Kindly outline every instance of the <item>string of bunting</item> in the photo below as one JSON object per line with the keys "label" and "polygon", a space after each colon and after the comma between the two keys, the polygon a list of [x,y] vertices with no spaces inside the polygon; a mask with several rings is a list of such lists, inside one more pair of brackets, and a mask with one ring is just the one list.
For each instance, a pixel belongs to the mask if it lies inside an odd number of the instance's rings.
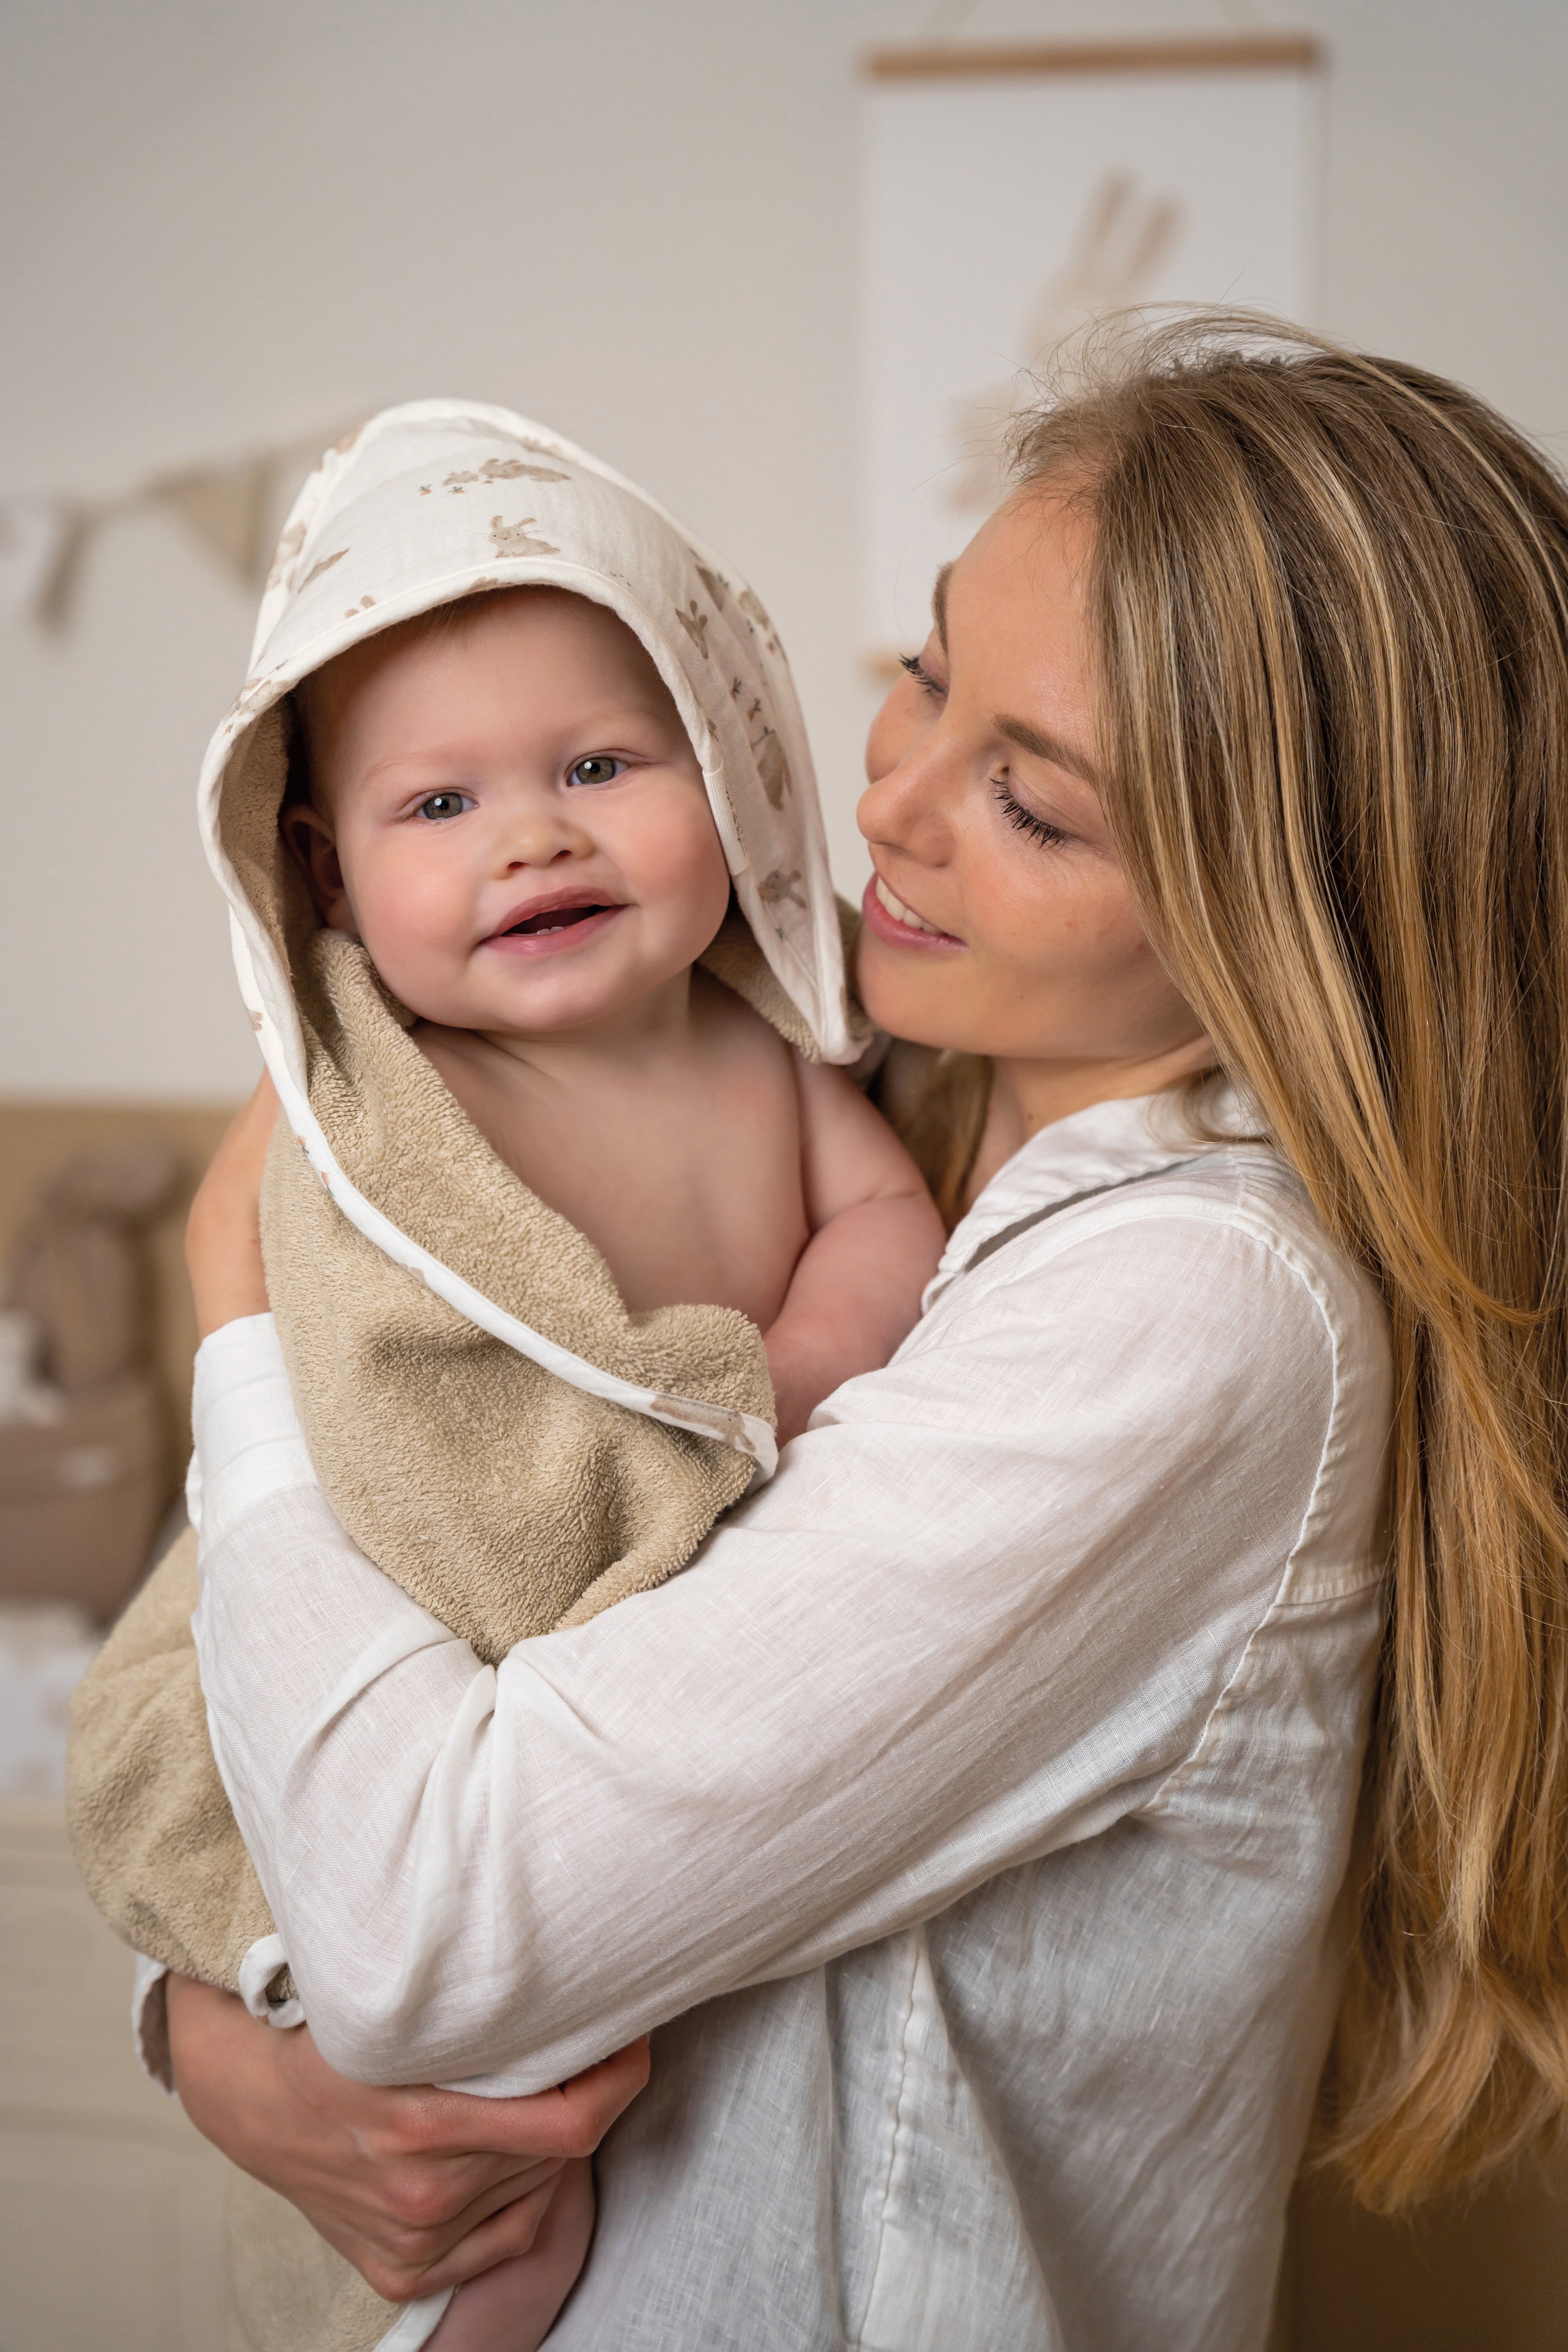
{"label": "string of bunting", "polygon": [[201,551],[240,586],[255,592],[266,584],[280,505],[310,465],[347,429],[341,424],[318,434],[294,436],[245,455],[157,473],[119,494],[92,499],[62,493],[25,493],[0,498],[0,625],[25,623],[57,630],[68,625],[92,548],[106,528],[133,516],[155,511],[170,516]]}

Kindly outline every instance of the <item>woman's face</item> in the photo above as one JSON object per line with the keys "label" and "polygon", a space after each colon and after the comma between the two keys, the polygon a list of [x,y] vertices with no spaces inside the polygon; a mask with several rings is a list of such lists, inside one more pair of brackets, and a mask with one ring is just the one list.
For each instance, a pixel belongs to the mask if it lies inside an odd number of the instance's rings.
{"label": "woman's face", "polygon": [[1110,840],[1095,782],[1099,731],[1082,597],[1093,529],[1089,505],[1035,486],[1006,502],[937,583],[933,628],[918,660],[890,693],[871,730],[859,820],[877,873],[866,894],[858,973],[863,1002],[879,1025],[905,1039],[1024,1063],[1073,1067],[1084,1100],[1143,1091],[1209,1059],[1199,1024],[1152,952]]}

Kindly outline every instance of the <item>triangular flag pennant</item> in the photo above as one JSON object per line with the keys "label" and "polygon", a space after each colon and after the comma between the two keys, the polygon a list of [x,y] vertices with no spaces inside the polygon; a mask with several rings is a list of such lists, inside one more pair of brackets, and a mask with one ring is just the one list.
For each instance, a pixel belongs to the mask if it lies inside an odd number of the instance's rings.
{"label": "triangular flag pennant", "polygon": [[258,455],[230,464],[201,467],[163,478],[150,486],[149,497],[174,511],[203,548],[228,570],[242,585],[258,586],[264,581],[270,547],[268,528],[271,464],[270,455]]}
{"label": "triangular flag pennant", "polygon": [[56,594],[73,533],[74,509],[64,499],[28,495],[0,501],[0,623],[46,616]]}

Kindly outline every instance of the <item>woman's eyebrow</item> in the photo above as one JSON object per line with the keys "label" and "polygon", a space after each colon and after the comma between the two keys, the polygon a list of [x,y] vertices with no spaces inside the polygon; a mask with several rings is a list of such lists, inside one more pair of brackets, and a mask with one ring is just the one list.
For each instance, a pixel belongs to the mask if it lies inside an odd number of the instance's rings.
{"label": "woman's eyebrow", "polygon": [[1019,719],[999,714],[992,721],[998,733],[1031,755],[1052,763],[1077,776],[1098,793],[1100,782],[1087,756],[1063,741]]}
{"label": "woman's eyebrow", "polygon": [[947,652],[946,608],[949,580],[953,567],[952,562],[949,561],[939,569],[934,581],[931,598],[931,611],[939,639],[945,656]]}

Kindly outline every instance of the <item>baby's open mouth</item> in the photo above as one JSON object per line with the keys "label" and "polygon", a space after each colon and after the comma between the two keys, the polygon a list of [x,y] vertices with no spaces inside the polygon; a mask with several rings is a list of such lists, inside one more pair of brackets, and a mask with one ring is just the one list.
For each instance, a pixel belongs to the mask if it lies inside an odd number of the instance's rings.
{"label": "baby's open mouth", "polygon": [[529,936],[567,929],[602,914],[616,910],[607,902],[591,902],[551,909],[531,915],[514,924],[499,936]]}

